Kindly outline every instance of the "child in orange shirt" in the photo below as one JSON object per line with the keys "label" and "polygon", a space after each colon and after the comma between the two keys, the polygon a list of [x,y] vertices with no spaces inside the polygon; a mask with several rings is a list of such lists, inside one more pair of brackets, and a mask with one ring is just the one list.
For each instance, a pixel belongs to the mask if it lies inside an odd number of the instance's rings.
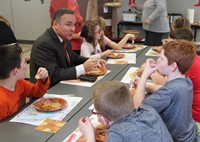
{"label": "child in orange shirt", "polygon": [[33,84],[25,80],[24,80],[27,69],[27,63],[26,63],[24,55],[22,53],[22,48],[17,45],[3,45],[1,46],[0,47],[0,97],[0,120],[1,120],[17,112],[25,103],[26,97],[31,97],[38,98],[43,96],[46,92],[49,86],[48,71],[44,68],[39,68],[36,76],[38,80],[36,84]]}

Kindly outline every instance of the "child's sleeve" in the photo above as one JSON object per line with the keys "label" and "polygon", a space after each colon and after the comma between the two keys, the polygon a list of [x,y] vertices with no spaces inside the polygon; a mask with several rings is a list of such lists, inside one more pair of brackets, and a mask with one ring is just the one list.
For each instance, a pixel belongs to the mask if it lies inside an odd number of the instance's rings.
{"label": "child's sleeve", "polygon": [[40,80],[39,80],[34,84],[24,80],[25,93],[26,97],[30,97],[39,98],[43,96],[47,91],[49,87],[50,82],[49,77],[46,82],[44,82]]}

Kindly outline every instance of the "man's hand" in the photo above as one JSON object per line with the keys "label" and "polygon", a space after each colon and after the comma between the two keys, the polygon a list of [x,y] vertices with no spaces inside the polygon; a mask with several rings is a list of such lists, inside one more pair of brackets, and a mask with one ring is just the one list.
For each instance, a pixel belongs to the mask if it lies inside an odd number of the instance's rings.
{"label": "man's hand", "polygon": [[105,66],[106,61],[102,59],[93,59],[91,58],[87,60],[83,65],[86,72],[94,70],[96,70],[101,67],[104,66]]}

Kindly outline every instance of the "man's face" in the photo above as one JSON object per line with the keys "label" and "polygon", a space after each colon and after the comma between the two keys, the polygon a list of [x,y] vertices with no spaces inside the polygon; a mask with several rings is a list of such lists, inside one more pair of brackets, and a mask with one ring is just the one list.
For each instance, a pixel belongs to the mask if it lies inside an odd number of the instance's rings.
{"label": "man's face", "polygon": [[76,20],[75,15],[71,14],[66,14],[62,16],[60,20],[60,21],[55,20],[53,23],[53,28],[57,35],[61,37],[64,40],[71,40],[71,39],[73,35],[75,30],[75,26]]}

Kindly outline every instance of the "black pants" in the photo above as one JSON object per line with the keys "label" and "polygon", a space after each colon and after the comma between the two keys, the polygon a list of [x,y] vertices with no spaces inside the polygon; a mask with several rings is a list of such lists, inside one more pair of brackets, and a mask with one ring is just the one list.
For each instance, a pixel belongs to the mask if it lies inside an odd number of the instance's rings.
{"label": "black pants", "polygon": [[145,29],[145,40],[144,44],[150,46],[158,46],[162,45],[162,40],[163,36],[167,33],[157,33],[149,31],[146,31]]}

